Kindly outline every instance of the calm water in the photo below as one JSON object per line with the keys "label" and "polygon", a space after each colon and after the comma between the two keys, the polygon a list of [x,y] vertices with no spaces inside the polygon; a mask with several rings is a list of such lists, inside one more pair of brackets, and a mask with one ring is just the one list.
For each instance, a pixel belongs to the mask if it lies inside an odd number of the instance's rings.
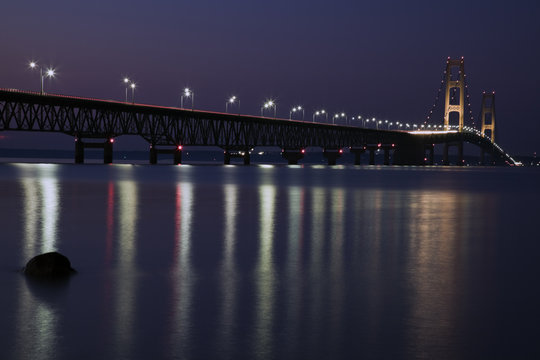
{"label": "calm water", "polygon": [[[239,359],[531,359],[540,357],[540,235],[540,171],[528,168],[437,168],[217,166],[75,165],[0,164],[0,221],[2,248],[0,255],[0,359]],[[65,284],[46,285],[29,282],[17,271],[35,254],[54,250],[67,254],[78,273]]]}

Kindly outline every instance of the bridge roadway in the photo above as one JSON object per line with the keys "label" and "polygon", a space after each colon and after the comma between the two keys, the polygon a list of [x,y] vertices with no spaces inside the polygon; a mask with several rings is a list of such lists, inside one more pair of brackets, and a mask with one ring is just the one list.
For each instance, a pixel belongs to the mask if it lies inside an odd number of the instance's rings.
{"label": "bridge roadway", "polygon": [[375,151],[381,149],[385,154],[385,164],[389,164],[389,152],[394,151],[393,165],[420,165],[433,162],[433,148],[435,144],[445,144],[445,155],[449,146],[458,145],[458,155],[462,156],[463,141],[475,144],[503,163],[514,164],[513,159],[488,139],[473,132],[412,132],[379,130],[356,127],[235,114],[185,109],[69,96],[46,94],[0,88],[0,131],[62,132],[75,138],[75,162],[84,162],[84,148],[99,147],[104,149],[104,163],[112,163],[112,150],[114,138],[124,135],[138,135],[146,140],[150,147],[150,163],[156,163],[158,153],[173,153],[175,163],[181,163],[182,149],[186,146],[214,146],[224,149],[225,164],[230,161],[231,156],[241,156],[246,164],[250,163],[249,153],[253,148],[261,146],[275,146],[281,148],[283,157],[293,164],[302,158],[306,147],[321,147],[329,164],[335,164],[345,147],[355,154],[355,163],[360,163],[360,155],[367,151],[370,155],[370,164],[374,163]]}

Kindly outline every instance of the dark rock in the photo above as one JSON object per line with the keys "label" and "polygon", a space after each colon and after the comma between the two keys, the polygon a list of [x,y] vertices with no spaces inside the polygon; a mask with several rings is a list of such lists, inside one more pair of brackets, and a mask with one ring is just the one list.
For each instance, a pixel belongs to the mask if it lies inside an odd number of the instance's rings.
{"label": "dark rock", "polygon": [[50,252],[35,256],[29,261],[24,269],[24,274],[30,276],[34,277],[54,279],[57,278],[64,278],[76,272],[71,266],[69,259],[65,256],[57,252]]}

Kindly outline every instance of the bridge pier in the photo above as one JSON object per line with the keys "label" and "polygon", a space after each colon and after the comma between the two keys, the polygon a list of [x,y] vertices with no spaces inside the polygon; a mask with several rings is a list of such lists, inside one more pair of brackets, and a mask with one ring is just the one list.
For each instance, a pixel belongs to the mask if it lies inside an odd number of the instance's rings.
{"label": "bridge pier", "polygon": [[458,155],[457,164],[455,165],[462,166],[463,166],[464,162],[463,155],[463,143],[464,142],[460,141],[458,142],[450,143],[446,142],[444,145],[443,160],[443,165],[449,166],[449,147],[452,146],[457,146],[458,150]]}
{"label": "bridge pier", "polygon": [[360,165],[361,163],[361,155],[365,153],[366,149],[366,147],[358,148],[352,148],[351,146],[350,151],[350,152],[354,154],[354,165]]}
{"label": "bridge pier", "polygon": [[282,149],[282,150],[281,154],[283,158],[287,160],[289,165],[294,165],[298,164],[298,161],[302,159],[304,157],[305,151],[304,149]]}
{"label": "bridge pier", "polygon": [[343,153],[343,149],[324,149],[323,152],[323,156],[327,159],[328,163],[328,165],[336,165],[337,161],[337,159],[341,157]]}
{"label": "bridge pier", "polygon": [[75,140],[75,163],[80,164],[84,163],[84,156],[85,148],[96,148],[103,149],[104,153],[103,158],[104,164],[111,164],[113,161],[113,145],[114,139],[110,138],[102,142],[84,142],[82,138],[77,137]]}
{"label": "bridge pier", "polygon": [[182,154],[183,146],[181,145],[174,146],[176,147],[172,149],[161,149],[156,147],[156,145],[150,145],[149,158],[150,165],[151,164],[157,164],[158,160],[158,155],[161,154],[172,154],[173,156],[173,165],[177,165],[182,163]]}
{"label": "bridge pier", "polygon": [[[434,145],[432,144],[428,144],[430,145],[426,145],[424,151],[424,159],[425,159],[424,163],[432,166],[433,164],[434,166]],[[428,155],[426,157],[425,153],[426,149],[428,151]]]}
{"label": "bridge pier", "polygon": [[376,147],[370,147],[369,150],[369,165],[375,165],[375,153],[378,148]]}
{"label": "bridge pier", "polygon": [[178,147],[174,150],[173,157],[173,161],[174,165],[178,165],[182,163],[182,146],[176,146]]}
{"label": "bridge pier", "polygon": [[394,159],[393,163],[396,165],[424,165],[426,157],[425,152],[426,147],[422,139],[418,138],[410,137],[407,142],[398,143],[394,152]]}
{"label": "bridge pier", "polygon": [[154,145],[150,145],[149,156],[149,163],[153,165],[156,164],[157,164],[158,158],[158,154],[157,150]]}
{"label": "bridge pier", "polygon": [[390,151],[393,147],[393,144],[392,146],[387,146],[383,147],[384,153],[384,165],[390,165]]}
{"label": "bridge pier", "polygon": [[76,138],[75,141],[75,162],[76,164],[80,164],[84,163],[84,145],[82,139],[78,138]]}
{"label": "bridge pier", "polygon": [[109,164],[113,163],[113,139],[108,139],[110,140],[105,141],[103,145],[104,151],[104,162],[105,164]]}

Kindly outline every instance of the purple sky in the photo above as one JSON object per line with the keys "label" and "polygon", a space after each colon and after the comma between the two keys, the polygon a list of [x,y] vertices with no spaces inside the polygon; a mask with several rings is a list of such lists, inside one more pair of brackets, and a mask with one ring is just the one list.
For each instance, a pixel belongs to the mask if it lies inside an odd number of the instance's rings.
{"label": "purple sky", "polygon": [[[300,103],[307,109],[306,118],[311,119],[313,110],[320,108],[396,121],[418,123],[424,120],[435,99],[447,58],[464,56],[474,117],[479,116],[482,91],[496,91],[497,142],[510,153],[530,155],[540,149],[540,54],[540,3],[536,0],[498,1],[432,1],[286,0],[261,1],[257,0],[192,0],[48,1],[21,0],[4,2],[0,14],[0,87],[39,90],[39,76],[26,65],[32,59],[45,66],[53,65],[59,76],[45,85],[48,92],[121,100],[125,97],[122,76],[129,76],[137,82],[136,102],[179,107],[181,90],[187,85],[195,90],[195,109],[224,111],[226,98],[234,94],[241,99],[242,113],[258,115],[263,102],[268,98],[276,99],[278,116],[288,117],[290,108]],[[444,107],[441,99],[438,108]]]}

